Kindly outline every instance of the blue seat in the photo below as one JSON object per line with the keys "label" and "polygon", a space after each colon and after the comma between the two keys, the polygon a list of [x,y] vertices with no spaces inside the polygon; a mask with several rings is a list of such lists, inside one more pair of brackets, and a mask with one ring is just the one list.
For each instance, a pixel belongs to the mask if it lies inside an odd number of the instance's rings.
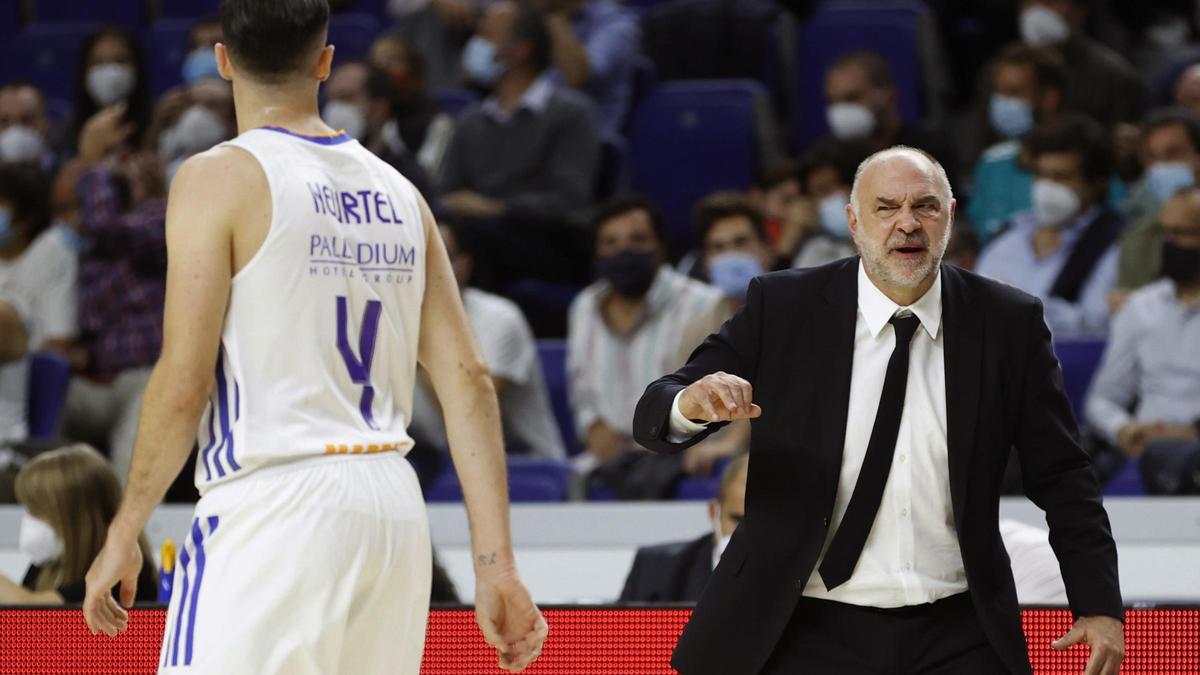
{"label": "blue seat", "polygon": [[194,22],[190,19],[176,19],[157,20],[143,36],[143,44],[147,54],[154,55],[147,64],[155,97],[182,82],[182,66],[188,54],[188,36]]}
{"label": "blue seat", "polygon": [[928,9],[918,0],[831,0],[822,4],[803,27],[797,43],[795,61],[797,69],[796,99],[792,106],[795,116],[792,122],[793,138],[797,151],[802,151],[814,140],[829,133],[826,117],[825,76],[827,69],[841,56],[855,51],[870,50],[880,54],[889,64],[897,93],[902,120],[912,123],[920,120],[923,89],[919,39],[919,23]]}
{"label": "blue seat", "polygon": [[719,477],[686,477],[680,480],[675,491],[675,499],[684,500],[707,500],[716,498],[720,481]]}
{"label": "blue seat", "polygon": [[[538,460],[516,457],[508,457],[508,470],[509,495],[512,502],[558,502],[565,501],[567,492],[567,481],[570,474],[570,467],[565,463],[552,460]],[[425,493],[426,500],[432,502],[454,502],[463,500],[461,485],[455,472],[451,468],[438,478]]]}
{"label": "blue seat", "polygon": [[0,38],[6,38],[19,32],[22,22],[22,17],[20,3],[16,2],[4,2],[0,4]]}
{"label": "blue seat", "polygon": [[69,364],[64,357],[54,352],[39,352],[29,356],[29,380],[28,417],[29,436],[34,439],[48,439],[54,435],[66,400],[71,371]]}
{"label": "blue seat", "polygon": [[387,11],[388,0],[352,0],[345,5],[344,12],[357,13],[369,15],[375,18],[382,23],[386,23],[390,21],[390,17]]}
{"label": "blue seat", "polygon": [[750,187],[759,170],[760,158],[755,110],[767,96],[764,86],[753,80],[700,80],[663,83],[641,103],[634,115],[630,137],[633,189],[648,196],[662,212],[674,252],[690,250],[694,238],[692,211],[697,200],[717,190],[744,189]]}
{"label": "blue seat", "polygon": [[143,2],[127,0],[110,1],[84,0],[35,0],[31,5],[33,22],[42,23],[98,22],[108,25],[117,25],[133,29],[141,25],[145,19],[143,12]]}
{"label": "blue seat", "polygon": [[569,388],[566,367],[566,343],[562,340],[538,340],[538,354],[549,397],[556,421],[568,454],[574,455],[581,451],[576,435],[574,418],[569,399]]}
{"label": "blue seat", "polygon": [[1140,469],[1138,460],[1130,459],[1103,485],[1103,494],[1111,496],[1145,496],[1147,492]]}
{"label": "blue seat", "polygon": [[75,100],[75,80],[82,47],[90,35],[101,28],[103,24],[93,23],[32,24],[10,40],[4,50],[5,73],[8,80],[26,80],[38,86],[48,98]]}
{"label": "blue seat", "polygon": [[1082,421],[1084,413],[1084,406],[1089,387],[1101,360],[1105,345],[1105,339],[1072,339],[1070,340],[1056,340],[1053,345],[1062,370],[1065,388],[1077,421]]}
{"label": "blue seat", "polygon": [[475,91],[465,88],[447,88],[434,91],[432,97],[442,111],[452,117],[457,118],[466,108],[480,100],[479,96]]}
{"label": "blue seat", "polygon": [[193,19],[216,14],[219,10],[220,0],[158,0],[160,18],[178,18]]}
{"label": "blue seat", "polygon": [[356,13],[334,14],[330,20],[328,35],[328,43],[335,46],[335,64],[366,57],[373,42],[381,31],[379,20],[368,14]]}

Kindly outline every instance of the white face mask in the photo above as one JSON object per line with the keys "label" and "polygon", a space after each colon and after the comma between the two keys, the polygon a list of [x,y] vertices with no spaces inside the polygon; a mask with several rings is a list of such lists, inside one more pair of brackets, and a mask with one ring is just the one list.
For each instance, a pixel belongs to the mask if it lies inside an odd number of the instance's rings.
{"label": "white face mask", "polygon": [[207,108],[194,104],[186,110],[175,125],[160,134],[158,146],[160,156],[166,163],[208,150],[225,139],[227,132],[226,126],[218,116]]}
{"label": "white face mask", "polygon": [[1043,225],[1065,226],[1069,224],[1072,217],[1076,215],[1081,209],[1081,201],[1078,195],[1069,187],[1058,182],[1046,179],[1037,179],[1034,183],[1032,193],[1033,205],[1038,224]]}
{"label": "white face mask", "polygon": [[16,163],[33,161],[39,159],[43,152],[44,146],[42,137],[35,131],[27,127],[16,125],[12,125],[0,133],[0,162],[9,163]]}
{"label": "white face mask", "polygon": [[1065,41],[1070,36],[1070,27],[1065,18],[1056,12],[1042,5],[1036,5],[1028,8],[1021,14],[1019,20],[1022,39],[1027,43],[1034,46],[1043,46],[1056,45]]}
{"label": "white face mask", "polygon": [[106,107],[126,98],[131,94],[136,83],[136,76],[132,67],[124,64],[116,63],[109,63],[93,66],[88,70],[85,85],[88,93],[100,106]]}
{"label": "white face mask", "polygon": [[330,101],[324,107],[322,117],[331,128],[343,130],[349,135],[357,140],[361,140],[365,137],[367,129],[366,113],[357,106],[341,101]]}
{"label": "white face mask", "polygon": [[41,520],[35,518],[27,512],[23,514],[19,532],[19,551],[28,558],[33,565],[40,566],[61,556],[63,552],[63,544],[51,526]]}
{"label": "white face mask", "polygon": [[861,104],[849,103],[839,103],[830,105],[827,109],[827,121],[834,135],[841,140],[866,137],[874,131],[876,124],[875,113],[869,108]]}
{"label": "white face mask", "polygon": [[849,238],[848,224],[845,210],[849,197],[845,192],[838,191],[827,196],[818,203],[817,207],[819,223],[823,231],[830,236],[842,239]]}

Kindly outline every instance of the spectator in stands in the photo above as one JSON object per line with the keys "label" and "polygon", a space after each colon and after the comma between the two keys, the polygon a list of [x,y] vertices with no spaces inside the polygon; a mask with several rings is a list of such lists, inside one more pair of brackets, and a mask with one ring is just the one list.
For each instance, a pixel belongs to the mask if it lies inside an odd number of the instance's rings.
{"label": "spectator in stands", "polygon": [[749,461],[748,454],[732,459],[722,472],[716,498],[708,501],[708,513],[713,529],[694,540],[638,548],[618,602],[680,603],[697,601],[734,531],[743,518],[745,510],[745,492]]}
{"label": "spectator in stands", "polygon": [[767,241],[763,214],[744,193],[733,191],[716,192],[703,199],[696,207],[697,233],[702,249],[698,277],[722,290],[726,296],[730,315],[744,302],[746,290],[751,279],[764,273],[787,268],[787,263],[776,256]]}
{"label": "spectator in stands", "polygon": [[870,154],[863,144],[825,139],[814,144],[801,159],[799,172],[803,197],[799,244],[791,267],[798,268],[813,267],[854,255],[855,250],[849,234],[846,212],[850,190],[856,169],[860,161]]}
{"label": "spectator in stands", "polygon": [[73,121],[70,140],[71,144],[81,144],[85,126],[104,110],[119,110],[121,124],[114,126],[113,131],[119,134],[119,144],[134,147],[140,144],[152,114],[152,101],[143,54],[135,39],[122,28],[105,28],[92,35],[83,46],[77,79]]}
{"label": "spectator in stands", "polygon": [[1093,381],[1086,405],[1087,418],[1103,439],[1129,457],[1140,457],[1149,443],[1158,440],[1197,440],[1200,420],[1200,312],[1200,189],[1192,187],[1168,199],[1160,211],[1162,268],[1163,278],[1131,294],[1114,318],[1111,333],[1102,362]]}
{"label": "spectator in stands", "polygon": [[468,219],[463,223],[489,267],[493,275],[503,275],[505,269],[513,276],[542,276],[576,278],[580,269],[586,269],[586,241],[579,229],[566,226],[586,222],[599,154],[597,129],[589,101],[573,89],[556,87],[544,73],[551,63],[551,40],[542,17],[528,4],[505,0],[489,6],[475,39],[482,52],[468,48],[465,65],[474,78],[494,84],[492,94],[481,104],[473,105],[462,113],[445,162],[442,205],[453,218]]}
{"label": "spectator in stands", "polygon": [[20,448],[28,436],[27,405],[29,379],[27,362],[24,358],[28,352],[28,328],[31,312],[27,301],[4,286],[0,286],[0,503],[7,502],[7,478],[13,465],[21,463],[20,457],[11,450]]}
{"label": "spectator in stands", "polygon": [[431,196],[434,177],[438,176],[453,132],[453,122],[425,93],[419,58],[409,50],[411,57],[403,66],[393,65],[389,70],[359,61],[347,62],[335,68],[325,87],[326,102],[322,116],[331,127],[344,129],[366,147],[410,179],[423,193]]}
{"label": "spectator in stands", "polygon": [[679,473],[681,459],[677,456],[660,456],[637,450],[631,436],[634,407],[639,396],[657,372],[679,366],[680,338],[686,326],[700,316],[712,317],[710,332],[719,325],[725,311],[722,292],[676,272],[664,264],[666,252],[665,228],[652,205],[638,197],[621,197],[601,207],[594,220],[595,268],[599,279],[576,297],[569,312],[567,367],[571,401],[578,432],[587,450],[576,467],[583,473],[601,464],[600,480],[623,498],[661,498],[667,496]]}
{"label": "spectator in stands", "polygon": [[223,31],[219,16],[212,15],[198,19],[189,31],[188,40],[188,54],[182,66],[181,75],[184,84],[193,84],[204,79],[221,79],[217,66],[214,46],[223,39]]}
{"label": "spectator in stands", "polygon": [[543,14],[550,37],[554,79],[588,94],[594,100],[601,129],[605,134],[618,134],[630,111],[634,74],[641,36],[637,15],[630,9],[611,0],[532,0],[535,7]]}
{"label": "spectator in stands", "polygon": [[1029,209],[1033,178],[1021,159],[1021,138],[1036,126],[1053,123],[1060,113],[1066,78],[1065,67],[1059,55],[1053,50],[1018,43],[1006,47],[995,60],[992,69],[992,87],[987,109],[988,130],[984,137],[994,142],[983,151],[973,171],[974,189],[966,212],[979,239],[986,242],[999,233],[1000,229],[1015,213]]}
{"label": "spectator in stands", "polygon": [[863,140],[870,144],[872,151],[896,145],[906,145],[926,151],[941,162],[954,186],[958,185],[958,151],[950,143],[947,135],[928,132],[904,122],[899,115],[899,99],[888,63],[878,53],[864,50],[850,53],[838,58],[826,72],[825,93],[827,104],[827,120],[834,137],[843,140]]}
{"label": "spectator in stands", "polygon": [[77,374],[72,378],[64,411],[63,430],[65,437],[106,445],[119,479],[127,478],[143,390],[161,346],[166,264],[165,229],[165,178],[158,154],[145,151],[124,155],[117,161],[100,161],[109,154],[107,145],[118,137],[108,132],[120,124],[120,108],[108,108],[97,114],[98,121],[90,122],[81,138],[78,165],[68,169],[79,173],[76,191],[79,202],[79,233],[83,242],[79,265],[80,335],[73,359]]}
{"label": "spectator in stands", "polygon": [[51,141],[51,126],[44,95],[38,87],[30,83],[14,82],[0,86],[0,163],[11,164],[34,164],[49,176],[57,168],[58,158]]}
{"label": "spectator in stands", "polygon": [[[396,21],[394,28],[385,38],[395,37],[408,42],[427,64],[428,83],[431,90],[455,87],[461,83],[461,59],[463,42],[475,28],[478,17],[491,0],[388,0],[388,11]],[[378,41],[371,49],[371,57],[374,61],[378,52],[390,49],[387,43]]]}
{"label": "spectator in stands", "polygon": [[[83,602],[85,587],[84,575],[104,542],[106,533],[121,501],[121,486],[108,463],[95,449],[81,443],[39,454],[18,473],[16,484],[17,501],[25,508],[19,536],[19,548],[31,564],[20,585],[0,574],[0,605],[57,605]],[[136,601],[151,602],[156,601],[158,585],[152,552],[143,532],[137,540],[144,560],[138,577]]]}
{"label": "spectator in stands", "polygon": [[1148,96],[1147,87],[1137,71],[1119,54],[1088,37],[1083,29],[1088,13],[1088,0],[1021,0],[1019,26],[1022,39],[1029,45],[1052,47],[1061,54],[1067,68],[1067,81],[1063,105],[1065,110],[1086,114],[1107,127],[1122,122],[1136,122],[1144,113]]}
{"label": "spectator in stands", "polygon": [[398,138],[399,142],[388,140],[389,144],[402,145],[404,152],[413,157],[435,182],[441,181],[441,170],[453,131],[453,121],[430,96],[427,79],[427,68],[424,58],[407,42],[394,36],[385,36],[376,41],[372,48],[370,63],[385,73],[393,88],[392,119],[395,123],[395,134],[390,129],[390,122],[385,124],[384,134],[387,139]]}
{"label": "spectator in stands", "polygon": [[1154,112],[1142,123],[1141,161],[1145,168],[1141,181],[1131,190],[1125,209],[1130,225],[1121,237],[1118,279],[1118,286],[1122,292],[1134,290],[1152,282],[1160,277],[1160,254],[1162,250],[1162,239],[1158,218],[1161,207],[1171,195],[1180,190],[1196,184],[1196,175],[1200,168],[1200,116],[1187,109],[1174,108]]}
{"label": "spectator in stands", "polygon": [[[471,253],[465,249],[455,227],[443,222],[439,228],[458,284],[467,318],[475,332],[499,398],[503,425],[509,451],[547,459],[565,459],[566,455],[550,404],[533,334],[518,306],[508,299],[470,287],[474,259]],[[418,382],[414,399],[411,427],[428,441],[444,448],[448,447],[440,406],[423,376]]]}
{"label": "spectator in stands", "polygon": [[1045,305],[1046,320],[1052,331],[1061,334],[1101,334],[1108,328],[1108,296],[1116,282],[1117,241],[1124,224],[1120,215],[1103,203],[1112,171],[1112,153],[1108,137],[1096,122],[1081,117],[1065,116],[1057,122],[1034,129],[1025,139],[1025,150],[1034,169],[1031,210],[1014,215],[1007,230],[984,248],[975,271],[1012,285],[1041,298]]}
{"label": "spectator in stands", "polygon": [[795,250],[785,238],[785,232],[796,228],[788,223],[795,220],[795,211],[801,199],[802,191],[799,176],[799,164],[791,160],[780,160],[767,168],[751,188],[749,194],[753,206],[763,213],[765,220],[765,232],[769,245],[780,255],[790,258],[795,254]]}
{"label": "spectator in stands", "polygon": [[1175,105],[1190,110],[1200,116],[1200,62],[1185,69],[1176,82],[1173,91]]}
{"label": "spectator in stands", "polygon": [[190,84],[181,85],[167,92],[157,103],[143,145],[147,151],[156,152],[164,165],[168,183],[185,160],[193,155],[206,150],[236,135],[236,122],[231,85],[222,79],[200,78]]}
{"label": "spectator in stands", "polygon": [[952,235],[943,258],[943,261],[969,271],[974,271],[981,248],[977,236],[971,227],[963,221],[957,221],[952,224]]}

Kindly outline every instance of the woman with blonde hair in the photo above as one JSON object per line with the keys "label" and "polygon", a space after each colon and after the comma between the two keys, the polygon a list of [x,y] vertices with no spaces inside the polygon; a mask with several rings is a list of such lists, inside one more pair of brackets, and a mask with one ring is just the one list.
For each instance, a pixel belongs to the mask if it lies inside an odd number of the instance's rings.
{"label": "woman with blonde hair", "polygon": [[[22,468],[15,481],[16,500],[26,508],[19,536],[20,551],[30,559],[31,565],[21,585],[0,574],[0,604],[57,604],[82,602],[85,590],[84,577],[91,562],[102,547],[108,527],[116,513],[121,500],[121,487],[110,463],[97,451],[87,444],[74,444],[38,455]],[[157,593],[157,577],[147,539],[144,533],[138,538],[144,561],[138,580],[137,601],[155,601]]]}

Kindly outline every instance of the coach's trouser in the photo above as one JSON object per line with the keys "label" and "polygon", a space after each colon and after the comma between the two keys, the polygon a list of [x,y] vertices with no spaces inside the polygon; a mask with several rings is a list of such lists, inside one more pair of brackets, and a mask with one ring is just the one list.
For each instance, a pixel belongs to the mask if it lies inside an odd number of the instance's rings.
{"label": "coach's trouser", "polygon": [[409,463],[398,452],[374,455],[319,457],[261,471],[211,488],[197,504],[191,528],[179,550],[160,662],[160,672],[265,675],[419,673],[430,595],[431,555],[426,511],[417,479]]}

